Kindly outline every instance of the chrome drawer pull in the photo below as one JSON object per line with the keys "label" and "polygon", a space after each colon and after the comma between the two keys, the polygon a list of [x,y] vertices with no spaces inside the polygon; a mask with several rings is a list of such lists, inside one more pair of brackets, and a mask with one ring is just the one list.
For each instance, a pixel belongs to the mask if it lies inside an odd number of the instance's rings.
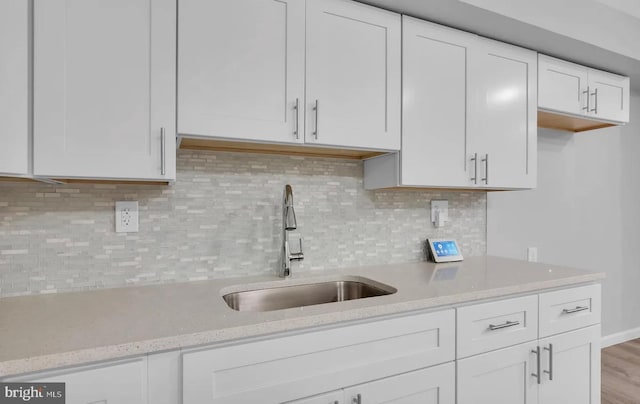
{"label": "chrome drawer pull", "polygon": [[477,185],[478,181],[478,174],[477,176],[478,168],[478,154],[476,153],[474,153],[473,157],[470,158],[470,159],[474,164],[474,176],[469,179],[472,181]]}
{"label": "chrome drawer pull", "polygon": [[536,354],[537,373],[531,373],[531,376],[536,377],[537,381],[537,384],[541,384],[541,374],[540,370],[541,364],[541,350],[539,345],[535,350],[531,350],[532,353]]}
{"label": "chrome drawer pull", "polygon": [[160,143],[161,149],[160,151],[161,155],[161,175],[164,176],[166,175],[166,161],[165,163],[166,157],[166,148],[165,144],[166,142],[165,137],[165,129],[163,126],[160,133],[161,137],[161,145]]}
{"label": "chrome drawer pull", "polygon": [[586,111],[589,112],[590,112],[590,97],[591,93],[590,92],[590,87],[587,87],[587,90],[582,92],[582,93],[586,95],[586,106],[581,109]]}
{"label": "chrome drawer pull", "polygon": [[563,314],[570,314],[587,310],[589,310],[589,307],[587,306],[576,306],[575,308],[571,309],[563,309]]}
{"label": "chrome drawer pull", "polygon": [[543,349],[549,352],[549,370],[545,370],[544,373],[548,374],[549,380],[553,382],[553,344],[550,343],[548,348],[546,347]]}
{"label": "chrome drawer pull", "polygon": [[520,325],[520,322],[518,321],[508,321],[505,323],[497,325],[491,324],[489,325],[488,329],[492,331],[506,328],[515,326]]}
{"label": "chrome drawer pull", "polygon": [[299,98],[296,98],[296,102],[294,106],[295,116],[295,129],[294,134],[296,139],[300,139],[299,124]]}

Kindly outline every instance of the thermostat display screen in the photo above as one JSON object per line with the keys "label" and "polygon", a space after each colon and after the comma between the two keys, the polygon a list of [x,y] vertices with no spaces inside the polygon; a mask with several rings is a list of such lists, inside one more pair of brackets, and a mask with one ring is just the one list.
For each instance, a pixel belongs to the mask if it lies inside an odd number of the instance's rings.
{"label": "thermostat display screen", "polygon": [[443,257],[456,256],[460,255],[456,243],[453,241],[438,241],[433,243],[434,249],[435,254],[439,257]]}

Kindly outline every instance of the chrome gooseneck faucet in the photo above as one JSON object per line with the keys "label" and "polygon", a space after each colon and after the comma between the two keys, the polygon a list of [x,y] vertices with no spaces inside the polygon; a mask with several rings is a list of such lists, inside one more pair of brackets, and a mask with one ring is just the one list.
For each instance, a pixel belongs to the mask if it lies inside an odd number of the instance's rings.
{"label": "chrome gooseneck faucet", "polygon": [[297,222],[293,202],[293,196],[292,187],[287,184],[284,189],[283,202],[283,240],[280,276],[284,278],[289,277],[291,273],[291,261],[299,261],[304,259],[302,248],[302,239],[299,237],[299,252],[291,254],[289,242],[289,232],[295,230],[297,227]]}

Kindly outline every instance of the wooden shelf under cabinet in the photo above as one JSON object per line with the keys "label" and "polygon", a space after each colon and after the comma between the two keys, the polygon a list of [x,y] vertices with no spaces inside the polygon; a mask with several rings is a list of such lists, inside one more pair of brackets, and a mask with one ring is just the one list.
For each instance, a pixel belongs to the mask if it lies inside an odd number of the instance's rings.
{"label": "wooden shelf under cabinet", "polygon": [[365,150],[343,149],[338,149],[305,145],[292,145],[260,143],[231,141],[214,139],[203,139],[183,138],[180,143],[180,149],[220,151],[285,155],[334,158],[362,160],[384,154],[387,152]]}
{"label": "wooden shelf under cabinet", "polygon": [[615,126],[618,124],[593,120],[585,118],[538,110],[538,127],[543,128],[561,130],[575,133]]}

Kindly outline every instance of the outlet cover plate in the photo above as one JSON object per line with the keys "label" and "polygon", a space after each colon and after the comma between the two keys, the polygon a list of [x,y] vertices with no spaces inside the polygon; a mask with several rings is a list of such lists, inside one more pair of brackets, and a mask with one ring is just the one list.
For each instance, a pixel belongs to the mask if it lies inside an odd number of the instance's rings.
{"label": "outlet cover plate", "polygon": [[139,228],[138,201],[117,201],[115,205],[115,229],[117,233],[138,232]]}

